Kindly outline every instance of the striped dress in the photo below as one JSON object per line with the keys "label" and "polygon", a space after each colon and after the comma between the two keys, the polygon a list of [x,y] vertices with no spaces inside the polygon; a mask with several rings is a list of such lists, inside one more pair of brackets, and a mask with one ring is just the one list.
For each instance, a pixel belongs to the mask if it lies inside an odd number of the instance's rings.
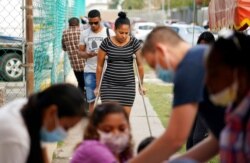
{"label": "striped dress", "polygon": [[100,92],[101,94],[101,102],[115,101],[122,105],[131,107],[133,104],[135,96],[135,76],[133,66],[133,55],[139,50],[140,46],[139,42],[136,38],[132,37],[126,45],[122,46],[118,46],[113,43],[110,38],[105,38],[100,47],[105,52],[108,57],[106,70],[104,74]]}

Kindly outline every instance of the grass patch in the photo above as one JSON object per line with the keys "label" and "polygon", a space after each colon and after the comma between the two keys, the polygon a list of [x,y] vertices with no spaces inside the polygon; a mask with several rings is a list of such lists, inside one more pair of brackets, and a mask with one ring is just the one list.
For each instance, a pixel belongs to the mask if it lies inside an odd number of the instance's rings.
{"label": "grass patch", "polygon": [[146,61],[143,62],[144,74],[145,74],[149,73],[153,71],[153,69],[149,67],[149,66],[146,62]]}
{"label": "grass patch", "polygon": [[[147,90],[147,94],[146,94],[149,99],[151,104],[156,112],[165,129],[168,124],[168,122],[172,108],[172,92],[173,86],[171,85],[163,85],[151,83],[144,83],[144,85]],[[210,160],[209,163],[220,163],[219,158],[217,155],[216,157]],[[185,151],[185,144],[180,151],[180,153],[186,152]]]}
{"label": "grass patch", "polygon": [[146,95],[148,96],[153,107],[159,117],[161,121],[163,126],[166,127],[170,114],[172,107],[172,86],[170,85],[161,85],[150,83],[145,83],[144,85],[147,90],[147,94]]}
{"label": "grass patch", "polygon": [[63,146],[64,145],[64,141],[59,141],[57,144],[57,148],[59,148]]}

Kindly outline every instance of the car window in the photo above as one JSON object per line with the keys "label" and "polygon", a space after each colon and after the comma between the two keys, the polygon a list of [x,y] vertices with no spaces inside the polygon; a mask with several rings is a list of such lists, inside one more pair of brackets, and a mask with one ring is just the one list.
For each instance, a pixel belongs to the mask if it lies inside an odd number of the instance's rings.
{"label": "car window", "polygon": [[153,26],[147,25],[146,25],[139,26],[139,29],[142,30],[151,30],[155,27]]}
{"label": "car window", "polygon": [[192,32],[197,33],[201,33],[205,31],[203,28],[197,27],[188,27],[187,30],[188,33],[194,33]]}

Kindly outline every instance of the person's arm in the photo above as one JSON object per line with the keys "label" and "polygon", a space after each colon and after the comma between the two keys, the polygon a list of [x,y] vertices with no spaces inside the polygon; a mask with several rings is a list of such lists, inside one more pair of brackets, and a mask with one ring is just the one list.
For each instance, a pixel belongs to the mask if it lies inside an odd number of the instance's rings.
{"label": "person's arm", "polygon": [[106,52],[101,49],[99,49],[97,58],[97,62],[96,77],[96,88],[98,89],[100,84],[101,76],[103,72],[103,68],[106,54]]}
{"label": "person's arm", "polygon": [[169,121],[168,126],[164,133],[137,156],[133,158],[130,162],[131,163],[150,163],[161,162],[165,160],[169,159],[170,156],[177,152],[186,141],[187,138],[191,130],[197,111],[198,104],[194,103],[188,103],[190,104],[186,104],[174,107]]}
{"label": "person's arm", "polygon": [[0,162],[3,163],[15,163],[26,162],[27,160],[29,149],[28,149],[22,145],[17,143],[13,143],[9,144],[7,143],[5,144],[0,144]]}
{"label": "person's arm", "polygon": [[83,44],[79,45],[79,56],[85,59],[91,58],[97,55],[97,53],[93,51],[94,52],[89,52],[89,54],[86,50],[86,45],[81,45]]}
{"label": "person's arm", "polygon": [[206,162],[208,161],[217,154],[218,154],[219,150],[219,145],[218,141],[214,136],[214,135],[210,133],[208,137],[199,143],[182,155],[179,156],[173,159],[188,158],[198,161],[196,162]]}
{"label": "person's arm", "polygon": [[63,33],[62,40],[62,47],[63,51],[66,51],[65,38],[63,37],[65,37]]}
{"label": "person's arm", "polygon": [[136,55],[136,60],[138,67],[138,68],[140,79],[142,83],[140,84],[143,84],[144,72],[143,64],[142,63],[141,50],[139,50],[135,53]]}
{"label": "person's arm", "polygon": [[137,50],[139,51],[136,51],[135,56],[136,54],[136,62],[138,67],[138,71],[142,86],[141,84],[141,88],[138,89],[140,89],[140,93],[141,93],[145,94],[146,90],[143,86],[144,73],[143,62],[142,64],[141,50]]}
{"label": "person's arm", "polygon": [[94,52],[87,52],[87,50],[85,38],[89,36],[85,33],[88,31],[83,31],[85,32],[82,32],[80,36],[79,51],[79,56],[84,59],[92,58],[93,57],[97,55],[97,53],[93,51]]}
{"label": "person's arm", "polygon": [[46,147],[43,147],[42,150],[43,155],[44,163],[49,163],[50,161],[49,162],[48,152]]}

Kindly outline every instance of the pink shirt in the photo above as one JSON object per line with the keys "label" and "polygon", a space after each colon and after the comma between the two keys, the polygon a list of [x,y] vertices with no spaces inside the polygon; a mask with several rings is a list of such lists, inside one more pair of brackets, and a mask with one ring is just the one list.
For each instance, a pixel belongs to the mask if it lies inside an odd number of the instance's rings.
{"label": "pink shirt", "polygon": [[116,159],[110,150],[104,145],[98,141],[96,140],[86,140],[81,143],[81,144],[76,150],[73,155],[71,162],[72,163],[117,163],[117,161]]}

